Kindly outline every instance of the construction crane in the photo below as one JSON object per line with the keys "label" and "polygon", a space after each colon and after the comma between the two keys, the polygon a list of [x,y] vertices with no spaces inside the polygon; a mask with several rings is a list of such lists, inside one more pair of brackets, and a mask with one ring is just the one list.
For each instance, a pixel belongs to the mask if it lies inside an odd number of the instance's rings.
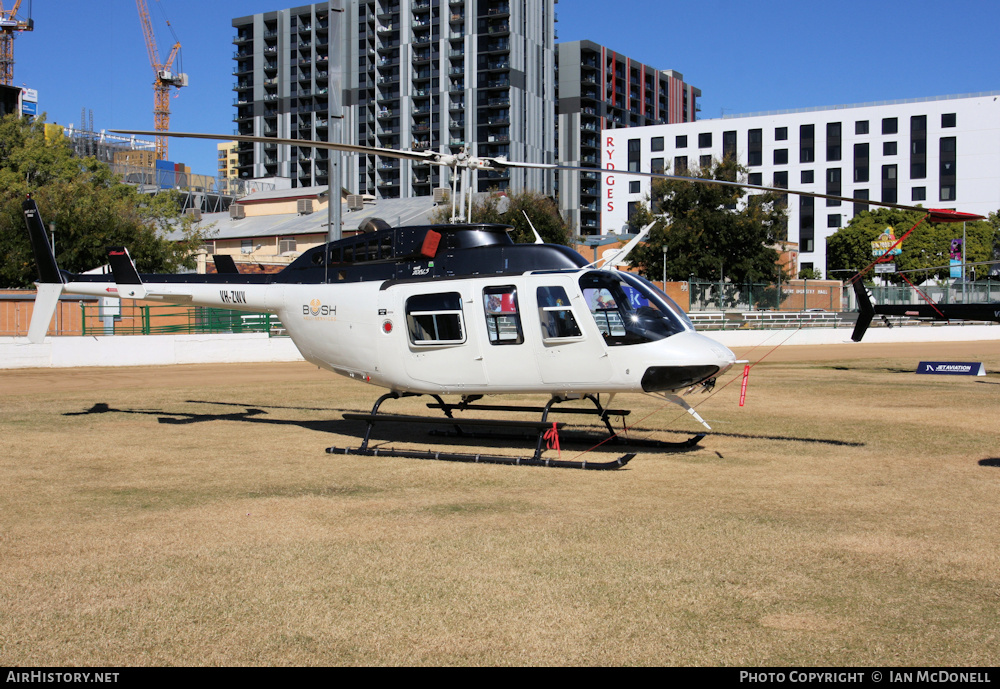
{"label": "construction crane", "polygon": [[0,84],[10,86],[13,81],[14,52],[13,43],[15,36],[15,32],[33,31],[34,23],[30,16],[26,19],[18,19],[17,16],[22,0],[15,0],[12,9],[4,9],[3,1],[0,0]]}
{"label": "construction crane", "polygon": [[[147,5],[145,0],[136,1],[150,62],[154,73],[154,131],[169,131],[169,118],[170,114],[169,101],[171,87],[181,88],[188,85],[188,74],[172,72],[173,64],[179,53],[181,45],[174,34],[174,43],[167,59],[161,63]],[[167,137],[156,135],[155,142],[156,160],[166,160],[168,151]]]}

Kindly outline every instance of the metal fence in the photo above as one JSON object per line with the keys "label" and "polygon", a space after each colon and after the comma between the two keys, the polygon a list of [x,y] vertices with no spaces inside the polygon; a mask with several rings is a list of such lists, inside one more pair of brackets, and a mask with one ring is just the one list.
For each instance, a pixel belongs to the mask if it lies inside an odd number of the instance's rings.
{"label": "metal fence", "polygon": [[794,286],[784,284],[778,285],[762,283],[738,284],[691,280],[689,284],[690,312],[713,311],[807,310],[812,309],[821,309],[829,311],[838,311],[845,310],[838,290],[825,290],[825,294],[810,290],[810,280],[804,280]]}
{"label": "metal fence", "polygon": [[195,306],[173,305],[122,304],[114,303],[107,305],[81,303],[81,335],[132,335],[230,333],[267,333],[271,336],[287,335],[276,315],[263,313],[253,313]]}
{"label": "metal fence", "polygon": [[[918,286],[919,290],[937,304],[987,303],[1000,300],[1000,281],[989,278],[981,281],[964,283],[956,282],[950,285]],[[923,299],[916,290],[908,285],[877,285],[869,288],[876,303],[887,304],[924,303]]]}

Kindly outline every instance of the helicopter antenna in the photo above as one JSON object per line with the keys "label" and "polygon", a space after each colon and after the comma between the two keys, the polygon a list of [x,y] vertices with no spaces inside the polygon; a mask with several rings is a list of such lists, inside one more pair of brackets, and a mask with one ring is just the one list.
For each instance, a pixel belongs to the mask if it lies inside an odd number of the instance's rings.
{"label": "helicopter antenna", "polygon": [[527,221],[535,237],[535,244],[544,244],[545,242],[537,231],[526,212],[522,208],[522,213]]}
{"label": "helicopter antenna", "polygon": [[472,223],[473,200],[474,194],[471,186],[472,182],[472,173],[471,168],[467,166],[464,170],[465,174],[465,179],[467,190],[466,190],[468,202],[467,211],[465,219],[466,223]]}
{"label": "helicopter antenna", "polygon": [[621,249],[614,253],[601,258],[583,267],[588,267],[595,266],[603,261],[605,265],[601,269],[608,270],[613,262],[619,262],[625,259],[630,252],[642,241],[643,241],[653,227],[659,219],[657,219],[646,226]]}

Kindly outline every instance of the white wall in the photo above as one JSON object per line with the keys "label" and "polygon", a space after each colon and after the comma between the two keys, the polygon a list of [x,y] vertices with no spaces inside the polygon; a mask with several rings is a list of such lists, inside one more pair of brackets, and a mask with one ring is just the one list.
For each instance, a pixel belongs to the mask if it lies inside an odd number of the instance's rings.
{"label": "white wall", "polygon": [[52,368],[98,366],[102,367],[210,363],[240,363],[290,361],[301,361],[302,357],[290,339],[285,337],[271,338],[265,333],[246,334],[170,335],[87,337],[47,337],[42,344],[30,344],[26,338],[0,338],[0,368]]}

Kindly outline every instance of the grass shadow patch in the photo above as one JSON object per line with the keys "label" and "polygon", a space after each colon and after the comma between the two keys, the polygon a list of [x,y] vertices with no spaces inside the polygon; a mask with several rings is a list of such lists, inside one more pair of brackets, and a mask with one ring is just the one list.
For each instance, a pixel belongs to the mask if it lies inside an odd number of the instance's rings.
{"label": "grass shadow patch", "polygon": [[496,502],[460,502],[439,504],[428,507],[426,511],[439,516],[487,514],[508,513],[526,512],[532,509],[530,505],[522,501],[500,501]]}
{"label": "grass shadow patch", "polygon": [[155,511],[194,507],[204,505],[220,497],[219,493],[211,493],[195,490],[139,488],[134,487],[91,492],[91,497],[101,505],[117,509],[123,509],[145,511]]}
{"label": "grass shadow patch", "polygon": [[359,497],[375,495],[384,491],[373,486],[361,485],[346,485],[344,486],[306,487],[288,486],[281,486],[264,488],[246,493],[244,497],[252,499],[269,498],[328,497]]}

